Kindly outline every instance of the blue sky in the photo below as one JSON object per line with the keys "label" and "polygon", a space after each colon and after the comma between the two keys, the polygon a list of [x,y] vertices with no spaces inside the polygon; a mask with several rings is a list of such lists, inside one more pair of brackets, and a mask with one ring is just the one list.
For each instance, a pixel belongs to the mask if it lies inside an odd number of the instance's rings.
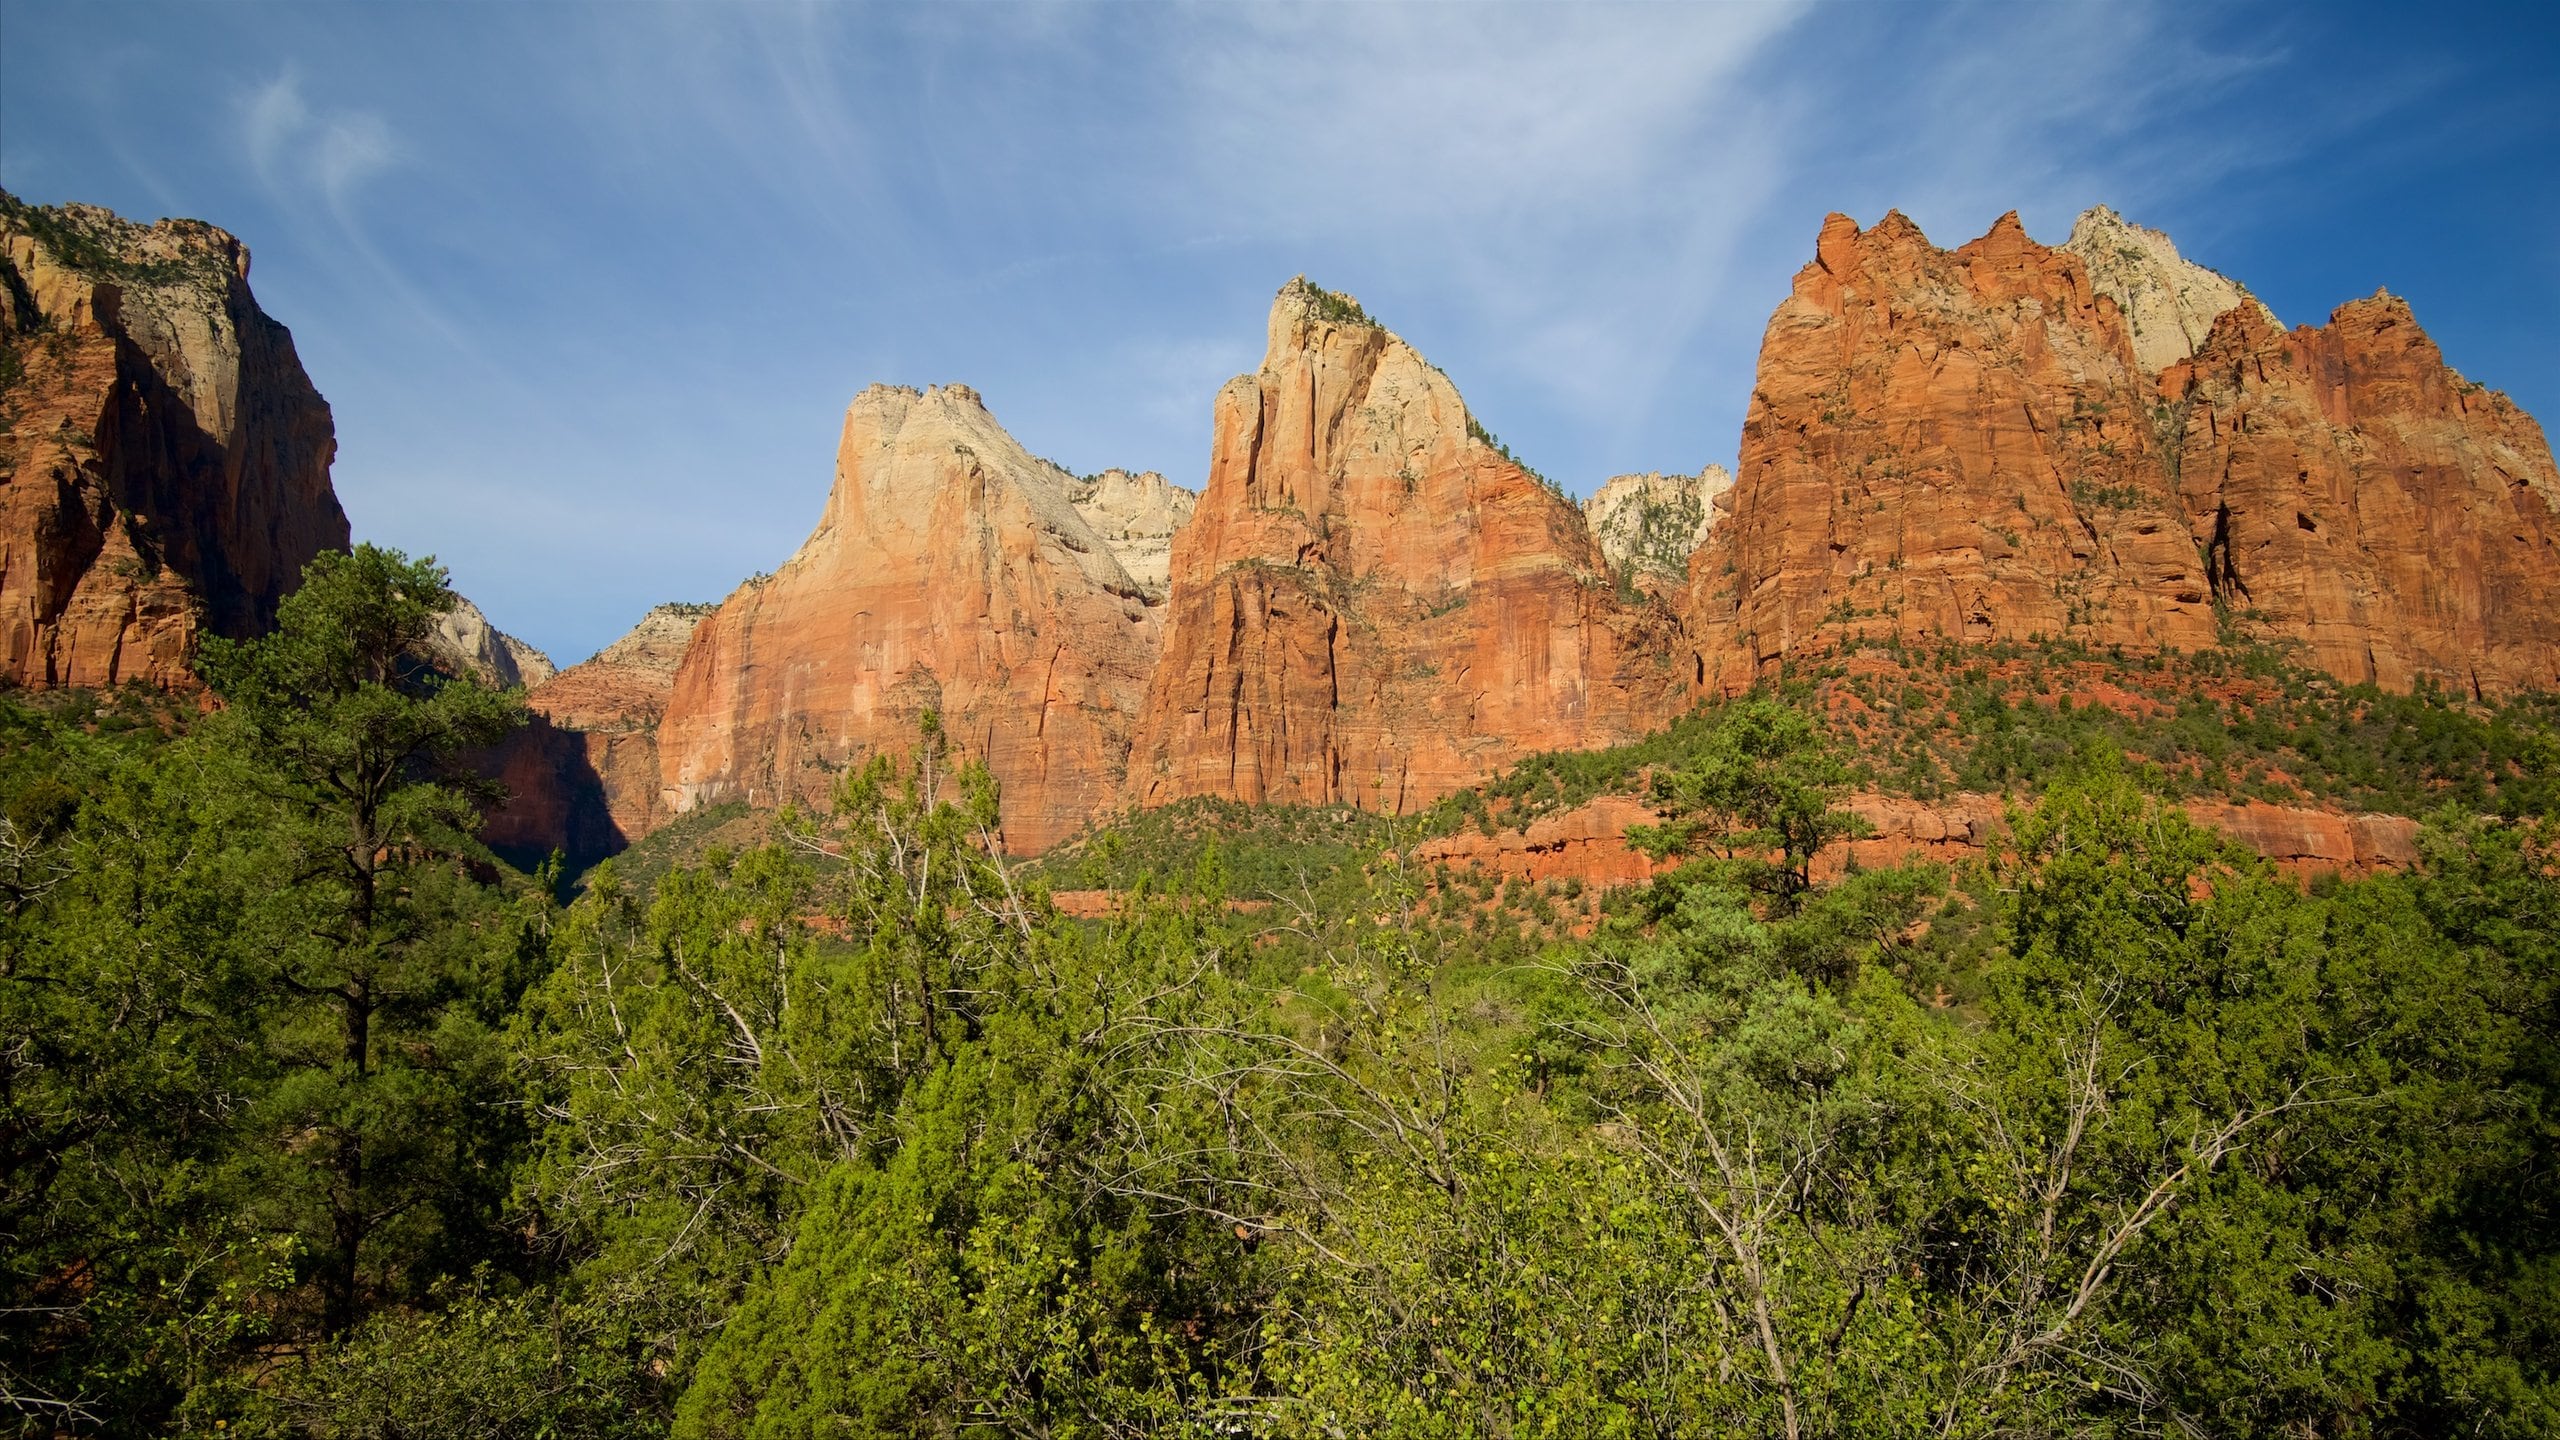
{"label": "blue sky", "polygon": [[2014,207],[2037,238],[2058,243],[2078,210],[2105,201],[2253,288],[2292,324],[2384,285],[2408,297],[2458,369],[2560,417],[2560,7],[1715,5],[1512,7],[91,4],[0,0],[0,182],[24,198],[211,219],[250,243],[261,304],[290,327],[340,430],[336,483],[361,537],[437,555],[500,625],[574,662],[662,599],[712,599],[789,554],[818,517],[843,404],[868,382],[970,382],[1025,445],[1081,471],[1124,464],[1200,484],[1216,386],[1257,363],[1270,294],[1297,272],[1350,292],[1444,367],[1512,448],[1580,493],[1614,472],[1731,462],[1763,326],[1830,209],[1870,222],[1897,206],[1950,246]]}

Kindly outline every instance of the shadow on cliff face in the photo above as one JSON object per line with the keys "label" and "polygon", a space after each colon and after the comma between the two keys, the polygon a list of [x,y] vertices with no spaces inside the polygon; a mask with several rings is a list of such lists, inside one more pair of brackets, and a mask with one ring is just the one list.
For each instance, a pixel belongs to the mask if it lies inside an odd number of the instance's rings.
{"label": "shadow on cliff face", "polygon": [[557,850],[564,858],[561,886],[569,890],[595,864],[626,849],[632,841],[612,814],[604,782],[591,757],[585,734],[562,728],[535,712],[525,726],[478,760],[474,769],[505,787],[507,798],[489,812],[481,839],[501,858],[531,874]]}

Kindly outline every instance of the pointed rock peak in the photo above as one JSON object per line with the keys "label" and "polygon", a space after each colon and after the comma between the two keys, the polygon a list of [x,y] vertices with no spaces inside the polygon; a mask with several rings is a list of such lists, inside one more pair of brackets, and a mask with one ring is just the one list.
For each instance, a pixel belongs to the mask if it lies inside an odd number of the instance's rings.
{"label": "pointed rock peak", "polygon": [[1068,497],[1074,477],[1050,461],[1033,456],[990,412],[974,388],[948,383],[919,393],[908,387],[873,385],[848,406],[838,450],[835,479],[818,527],[789,564],[814,564],[845,549],[891,545],[888,535],[950,537],[951,527],[963,520],[999,527],[1027,519],[1034,531],[1053,538],[1094,585],[1117,593],[1131,590],[1129,576]]}
{"label": "pointed rock peak", "polygon": [[2109,238],[2117,236],[2138,237],[2144,241],[2156,241],[2174,253],[2174,248],[2163,233],[2128,221],[2109,206],[2102,204],[2091,207],[2076,218],[2067,245],[2077,246],[2094,238]]}
{"label": "pointed rock peak", "polygon": [[2061,250],[2078,257],[2088,272],[2094,290],[2113,299],[2126,318],[2138,363],[2148,372],[2158,373],[2197,352],[2213,329],[2217,317],[2244,305],[2258,311],[2272,328],[2276,318],[2243,287],[2216,272],[2183,258],[2167,234],[2129,222],[2108,207],[2096,206],[2080,215]]}
{"label": "pointed rock peak", "polygon": [[498,689],[539,686],[557,673],[553,662],[541,650],[496,628],[472,601],[457,594],[453,606],[438,614],[423,644],[430,656],[448,669]]}
{"label": "pointed rock peak", "polygon": [[1334,325],[1384,328],[1361,307],[1356,298],[1344,292],[1331,291],[1313,283],[1302,274],[1294,278],[1280,289],[1274,300],[1273,315],[1275,322],[1284,314]]}
{"label": "pointed rock peak", "polygon": [[1844,274],[1856,266],[1856,245],[1862,231],[1853,217],[1834,211],[1825,217],[1817,237],[1817,264],[1832,274]]}
{"label": "pointed rock peak", "polygon": [[1925,231],[1899,209],[1890,209],[1867,234],[1897,245],[1929,245]]}
{"label": "pointed rock peak", "polygon": [[2407,300],[2382,287],[2371,296],[2349,301],[2333,310],[2331,326],[2353,325],[2373,332],[2403,324],[2423,333]]}
{"label": "pointed rock peak", "polygon": [[2044,250],[2027,233],[2017,211],[2013,209],[2000,216],[1982,236],[1960,248],[1956,253],[1969,259],[2008,262]]}

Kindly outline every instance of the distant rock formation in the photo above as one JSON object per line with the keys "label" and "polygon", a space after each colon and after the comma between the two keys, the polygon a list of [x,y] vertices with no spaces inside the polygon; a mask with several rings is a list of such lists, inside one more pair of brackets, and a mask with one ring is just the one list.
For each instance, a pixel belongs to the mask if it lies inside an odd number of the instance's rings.
{"label": "distant rock formation", "polygon": [[668,818],[659,768],[658,729],[676,675],[698,624],[716,608],[708,605],[666,604],[655,607],[629,632],[595,656],[535,686],[528,698],[534,721],[502,746],[493,768],[510,796],[489,818],[483,837],[494,847],[536,859],[555,847],[581,863],[609,855],[651,832]]}
{"label": "distant rock formation", "polygon": [[2272,326],[2275,315],[2244,288],[2217,272],[2183,259],[2167,234],[2128,223],[2112,209],[2098,205],[2080,216],[2062,249],[2080,257],[2096,290],[2114,300],[2124,315],[2138,365],[2154,375],[2195,353],[2221,314],[2244,305],[2253,308]]}
{"label": "distant rock formation", "polygon": [[2541,429],[2509,402],[2453,374],[2400,302],[2383,297],[2343,307],[2327,328],[2285,332],[2237,290],[2191,357],[2148,374],[2122,308],[2075,251],[2038,246],[2009,215],[1980,240],[1942,252],[1897,212],[1867,231],[1835,214],[1767,330],[1729,513],[1693,561],[1685,608],[1703,685],[1742,686],[1780,659],[1886,636],[1986,641],[2074,638],[2100,647],[2206,649],[2225,631],[2307,645],[2310,658],[2344,678],[2401,687],[2425,677],[2488,695],[2560,683],[2560,555],[2554,548],[2559,482]]}
{"label": "distant rock formation", "polygon": [[530,644],[496,629],[470,599],[457,596],[455,605],[438,615],[426,642],[429,651],[448,666],[494,688],[535,687],[552,678],[556,669],[548,656]]}
{"label": "distant rock formation", "polygon": [[777,572],[742,585],[694,634],[659,732],[661,773],[671,811],[733,798],[764,804],[827,799],[838,774],[871,753],[912,747],[922,714],[935,711],[962,755],[984,759],[1002,786],[1004,842],[1019,853],[1044,849],[1106,807],[1125,770],[1130,731],[1157,649],[1163,611],[1069,498],[1065,473],[1025,452],[964,385],[923,391],[875,385],[852,402],[843,428],[834,487],[817,530]]}
{"label": "distant rock formation", "polygon": [[1211,466],[1197,512],[1173,542],[1169,630],[1137,729],[1126,796],[1144,805],[1195,795],[1405,811],[1491,774],[1525,753],[1630,740],[1658,724],[1679,704],[1677,620],[1663,607],[1623,604],[1576,507],[1498,451],[1445,376],[1348,299],[1299,280],[1281,290],[1269,315],[1267,352],[1259,372],[1230,381],[1216,399]]}
{"label": "distant rock formation", "polygon": [[0,676],[23,685],[193,684],[189,666],[200,634],[251,637],[272,625],[277,604],[316,554],[349,545],[348,525],[329,481],[336,440],[330,412],[301,367],[288,330],[261,312],[248,287],[250,253],[234,236],[195,220],[164,220],[146,228],[91,206],[33,207],[0,192]]}
{"label": "distant rock formation", "polygon": [[1151,471],[1135,475],[1115,467],[1092,476],[1072,478],[1066,487],[1067,497],[1129,575],[1150,596],[1160,601],[1168,592],[1172,538],[1194,512],[1198,496]]}
{"label": "distant rock formation", "polygon": [[1612,573],[1679,583],[1686,580],[1691,555],[1703,543],[1720,513],[1714,502],[1734,483],[1724,466],[1711,464],[1694,476],[1653,472],[1612,477],[1582,504],[1587,523]]}

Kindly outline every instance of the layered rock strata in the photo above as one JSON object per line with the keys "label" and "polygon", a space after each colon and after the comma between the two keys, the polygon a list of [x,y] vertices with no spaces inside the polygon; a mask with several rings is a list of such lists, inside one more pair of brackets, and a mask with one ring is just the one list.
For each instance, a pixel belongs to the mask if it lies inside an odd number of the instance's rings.
{"label": "layered rock strata", "polygon": [[735,798],[765,805],[826,798],[838,774],[872,752],[912,747],[922,715],[935,712],[963,755],[984,759],[1002,786],[1004,844],[1022,854],[1045,848],[1106,808],[1125,774],[1131,730],[1159,644],[1163,612],[1068,496],[1064,472],[1031,456],[998,425],[973,390],[955,384],[926,391],[874,385],[852,403],[843,428],[834,487],[817,531],[777,572],[740,588],[695,632],[659,728],[660,766],[670,810]]}
{"label": "layered rock strata", "polygon": [[31,686],[192,683],[189,665],[200,634],[244,637],[262,632],[310,558],[348,545],[348,525],[329,481],[335,442],[331,414],[300,365],[288,330],[261,312],[248,287],[250,253],[235,237],[201,222],[173,219],[142,227],[91,206],[33,207],[0,193],[0,677]]}
{"label": "layered rock strata", "polygon": [[1282,290],[1269,315],[1267,356],[1258,372],[1229,381],[1216,399],[1211,466],[1196,514],[1173,542],[1169,629],[1138,727],[1126,795],[1142,805],[1207,794],[1252,802],[1341,803],[1399,812],[1481,779],[1530,751],[1607,745],[1645,733],[1680,705],[1678,622],[1665,608],[1622,602],[1577,509],[1496,448],[1443,374],[1349,300],[1298,280]]}
{"label": "layered rock strata", "polygon": [[2560,610],[2552,455],[2537,426],[2510,403],[2455,376],[2398,302],[2379,299],[2342,308],[2328,327],[2283,332],[2246,296],[2221,310],[2196,353],[2155,376],[2145,369],[2120,302],[2095,284],[2080,254],[2036,245],[2011,214],[1975,243],[1942,252],[1897,213],[1867,231],[1835,214],[1767,330],[1729,514],[1693,559],[1685,606],[1704,687],[1734,689],[1781,660],[1871,638],[2076,639],[2101,647],[2203,649],[2225,631],[2295,643],[2342,678],[2402,686],[2424,676],[2486,694],[2554,684]]}

